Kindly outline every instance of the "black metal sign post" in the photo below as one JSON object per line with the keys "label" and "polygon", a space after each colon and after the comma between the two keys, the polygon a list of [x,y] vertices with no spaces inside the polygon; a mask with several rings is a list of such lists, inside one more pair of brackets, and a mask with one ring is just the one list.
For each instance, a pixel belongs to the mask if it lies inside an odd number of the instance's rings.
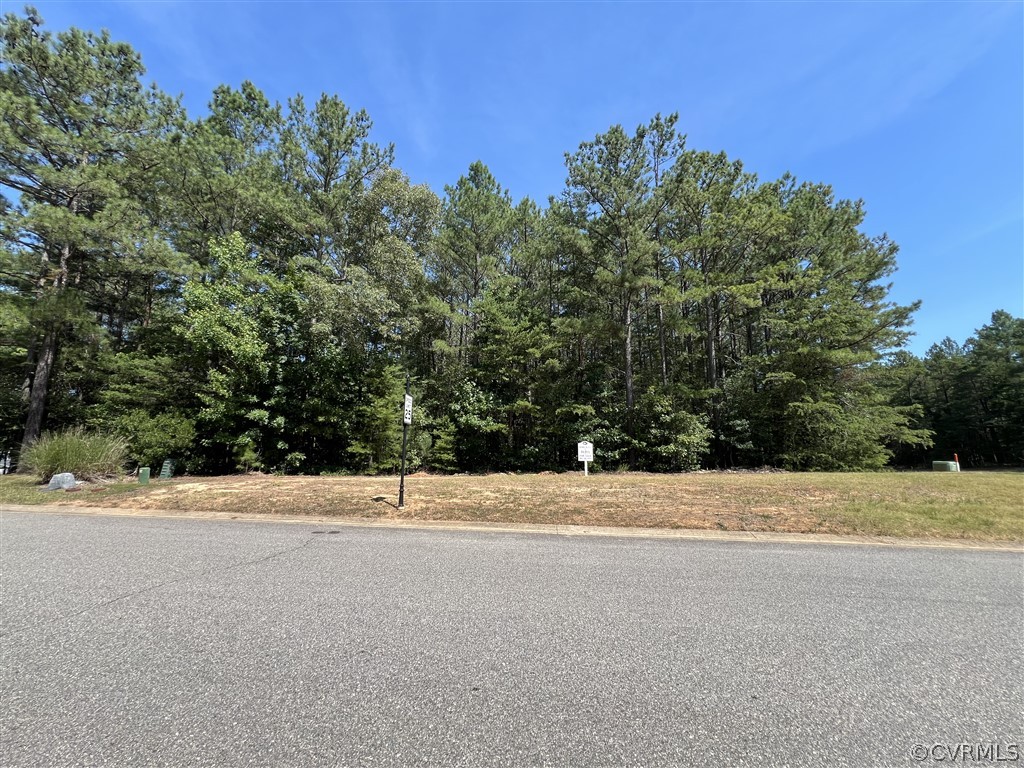
{"label": "black metal sign post", "polygon": [[399,495],[398,500],[398,508],[404,508],[404,502],[407,440],[408,428],[412,421],[412,399],[409,393],[409,378],[407,374],[405,385],[405,392],[403,418],[403,429],[402,448]]}

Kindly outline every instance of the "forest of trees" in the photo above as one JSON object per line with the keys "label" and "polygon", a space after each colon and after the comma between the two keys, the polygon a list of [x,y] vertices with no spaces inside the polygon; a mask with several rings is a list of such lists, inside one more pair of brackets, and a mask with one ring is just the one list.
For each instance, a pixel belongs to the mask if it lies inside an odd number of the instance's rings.
{"label": "forest of trees", "polygon": [[658,471],[766,465],[805,470],[873,469],[959,456],[968,465],[1024,462],[1024,321],[1000,310],[964,347],[945,339],[920,359],[902,350],[916,306],[897,306],[887,296],[898,247],[889,239],[863,233],[863,203],[836,199],[830,187],[790,177],[762,182],[736,159],[687,147],[675,115],[655,117],[632,132],[616,125],[566,155],[566,184],[545,203],[514,201],[481,161],[441,194],[411,182],[395,165],[393,147],[374,140],[369,117],[329,95],[274,104],[253,83],[215,89],[204,117],[189,118],[178,101],[143,85],[140,55],[102,32],[47,32],[34,9],[3,17],[0,84],[0,455],[53,430],[77,426],[127,437],[134,461],[150,465],[172,456],[188,471],[391,472],[398,467],[402,394],[408,374],[416,404],[409,446],[411,466],[443,471],[574,469],[577,440],[593,440],[599,467]]}

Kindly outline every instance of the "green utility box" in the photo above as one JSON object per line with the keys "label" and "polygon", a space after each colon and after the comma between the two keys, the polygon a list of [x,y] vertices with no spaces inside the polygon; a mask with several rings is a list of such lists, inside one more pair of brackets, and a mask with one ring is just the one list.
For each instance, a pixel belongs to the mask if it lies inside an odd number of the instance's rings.
{"label": "green utility box", "polygon": [[141,467],[139,473],[138,480],[139,484],[148,484],[150,480],[150,475],[151,471],[150,467]]}
{"label": "green utility box", "polygon": [[951,461],[932,461],[932,471],[953,472],[958,472],[959,470],[956,463]]}

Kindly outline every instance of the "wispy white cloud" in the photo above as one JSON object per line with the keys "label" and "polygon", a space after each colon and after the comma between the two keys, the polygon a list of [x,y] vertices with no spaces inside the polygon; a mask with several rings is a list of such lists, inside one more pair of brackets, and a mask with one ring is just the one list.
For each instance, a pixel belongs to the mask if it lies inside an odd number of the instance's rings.
{"label": "wispy white cloud", "polygon": [[[832,52],[820,53],[801,67],[799,78],[757,77],[761,97],[754,102],[772,106],[769,111],[777,114],[779,101],[786,102],[792,120],[776,121],[764,127],[763,138],[769,143],[786,146],[804,156],[827,148],[838,146],[890,124],[925,104],[983,55],[1005,30],[1006,23],[1020,12],[1015,4],[978,4],[900,7],[902,18],[895,18],[891,28],[880,27],[877,18],[871,27],[855,26]],[[800,136],[797,141],[784,141],[786,132]]]}
{"label": "wispy white cloud", "polygon": [[1015,225],[1020,240],[1021,227],[1024,222],[1024,200],[1018,199],[1007,202],[1002,210],[997,211],[988,219],[981,223],[977,223],[966,231],[962,231],[930,254],[934,258],[962,251],[996,233]]}
{"label": "wispy white cloud", "polygon": [[372,87],[382,96],[381,100],[389,112],[389,121],[404,132],[421,158],[428,160],[436,156],[438,149],[437,137],[444,128],[440,99],[441,95],[435,56],[429,46],[400,39],[393,25],[392,9],[371,7],[365,10],[365,23],[374,30],[373,34],[361,37],[359,45],[365,69],[362,74],[368,78]]}
{"label": "wispy white cloud", "polygon": [[120,0],[116,4],[122,13],[133,18],[140,24],[150,29],[151,33],[147,39],[146,58],[152,58],[155,54],[154,48],[159,48],[162,56],[174,63],[176,73],[208,90],[216,86],[220,81],[218,61],[208,54],[204,36],[195,14],[194,7],[186,3],[169,3],[157,2],[143,3]]}
{"label": "wispy white cloud", "polygon": [[162,85],[168,80],[179,84],[192,104],[207,100],[213,89],[224,83],[238,85],[231,78],[232,73],[242,72],[235,79],[253,78],[261,55],[260,34],[256,19],[257,10],[265,6],[235,3],[136,2],[118,0],[116,6],[124,16],[131,18],[136,25],[146,30],[145,39],[144,61],[153,71],[149,76],[154,76],[158,67],[170,73],[170,78],[159,77]]}

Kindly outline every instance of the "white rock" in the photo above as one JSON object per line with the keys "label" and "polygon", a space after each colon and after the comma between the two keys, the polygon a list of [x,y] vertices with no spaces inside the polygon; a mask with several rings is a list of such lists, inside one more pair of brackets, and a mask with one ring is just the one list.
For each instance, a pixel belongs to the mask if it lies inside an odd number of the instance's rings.
{"label": "white rock", "polygon": [[62,489],[73,488],[77,486],[77,481],[72,473],[60,473],[52,476],[50,482],[45,490],[58,490]]}

